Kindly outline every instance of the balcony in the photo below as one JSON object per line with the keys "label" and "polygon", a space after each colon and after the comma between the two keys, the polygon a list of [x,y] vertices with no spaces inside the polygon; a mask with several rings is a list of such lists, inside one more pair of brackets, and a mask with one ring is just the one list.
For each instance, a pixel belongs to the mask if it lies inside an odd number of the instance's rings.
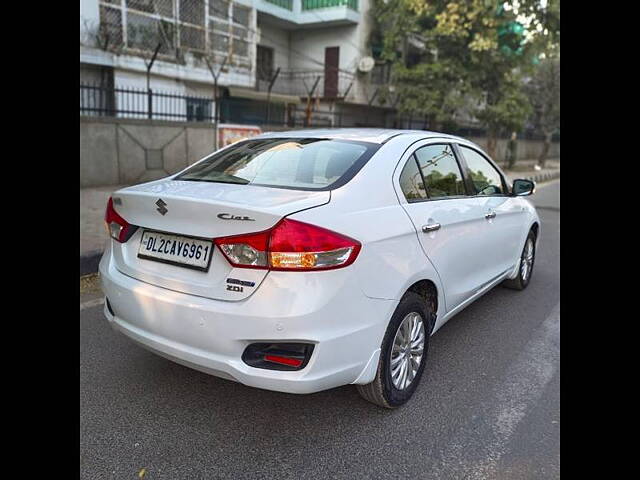
{"label": "balcony", "polygon": [[[325,72],[325,70],[308,70],[304,71],[281,71],[273,85],[272,92],[273,93],[295,96],[303,98],[308,97],[310,93],[313,98],[319,98],[325,100],[341,100],[353,93],[353,86],[355,79],[355,75],[341,71],[333,72],[333,74]],[[268,80],[257,79],[256,90],[266,93],[268,86]]]}
{"label": "balcony", "polygon": [[291,11],[293,10],[293,0],[264,0],[267,2],[277,6],[285,9]]}
{"label": "balcony", "polygon": [[310,28],[317,28],[341,25],[356,25],[360,20],[360,16],[358,0],[256,0],[255,5],[260,21],[271,20],[279,27],[292,29],[309,27]]}
{"label": "balcony", "polygon": [[342,6],[346,6],[354,11],[358,11],[358,0],[302,0],[302,10],[308,10],[328,8],[338,7]]}

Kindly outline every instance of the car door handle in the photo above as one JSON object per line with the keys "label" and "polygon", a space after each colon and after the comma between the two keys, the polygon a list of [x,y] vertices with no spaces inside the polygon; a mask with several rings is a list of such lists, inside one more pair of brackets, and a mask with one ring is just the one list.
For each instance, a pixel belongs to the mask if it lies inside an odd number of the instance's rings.
{"label": "car door handle", "polygon": [[492,219],[496,217],[496,213],[495,212],[491,212],[486,214],[485,215],[485,219]]}
{"label": "car door handle", "polygon": [[425,234],[426,233],[439,230],[441,228],[441,224],[439,223],[432,223],[434,224],[430,224],[424,225],[422,226],[422,230]]}

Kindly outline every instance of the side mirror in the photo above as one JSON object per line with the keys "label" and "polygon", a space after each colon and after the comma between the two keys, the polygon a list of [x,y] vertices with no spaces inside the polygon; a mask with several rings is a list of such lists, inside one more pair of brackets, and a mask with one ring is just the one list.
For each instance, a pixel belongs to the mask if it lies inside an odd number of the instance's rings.
{"label": "side mirror", "polygon": [[522,179],[517,179],[513,181],[512,194],[514,196],[527,196],[535,193],[535,182],[530,180]]}

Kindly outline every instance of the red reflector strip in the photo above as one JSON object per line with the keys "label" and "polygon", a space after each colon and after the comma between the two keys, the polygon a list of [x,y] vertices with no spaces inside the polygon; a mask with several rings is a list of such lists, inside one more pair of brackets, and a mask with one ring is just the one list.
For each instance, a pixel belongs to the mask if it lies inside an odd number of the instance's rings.
{"label": "red reflector strip", "polygon": [[275,355],[270,355],[268,354],[264,356],[264,360],[289,366],[298,367],[302,364],[302,360],[293,358],[286,357]]}

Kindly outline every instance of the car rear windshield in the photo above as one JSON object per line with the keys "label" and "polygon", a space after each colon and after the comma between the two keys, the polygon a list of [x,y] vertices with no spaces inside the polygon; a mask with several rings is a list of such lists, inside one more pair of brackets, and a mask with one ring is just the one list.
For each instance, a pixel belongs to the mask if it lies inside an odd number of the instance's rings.
{"label": "car rear windshield", "polygon": [[374,143],[342,140],[315,138],[271,138],[263,139],[247,140],[215,153],[185,171],[174,179],[179,180],[258,185],[263,186],[304,190],[329,190],[345,184],[357,173],[380,146]]}

